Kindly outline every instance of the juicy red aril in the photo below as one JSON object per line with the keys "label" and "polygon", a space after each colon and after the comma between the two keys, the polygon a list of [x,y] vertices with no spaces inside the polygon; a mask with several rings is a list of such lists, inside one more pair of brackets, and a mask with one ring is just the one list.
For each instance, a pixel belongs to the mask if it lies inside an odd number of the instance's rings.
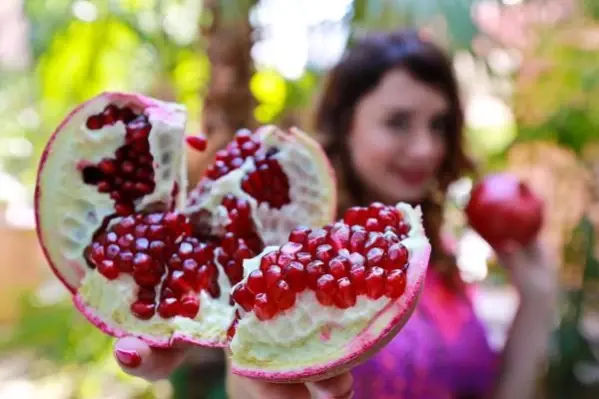
{"label": "juicy red aril", "polygon": [[325,266],[323,262],[317,260],[309,263],[306,267],[307,283],[310,288],[316,289],[318,279],[325,273]]}
{"label": "juicy red aril", "polygon": [[266,291],[266,285],[264,277],[262,270],[256,270],[253,271],[248,275],[247,282],[248,289],[254,294],[262,293]]}
{"label": "juicy red aril", "polygon": [[257,169],[248,173],[243,179],[241,186],[244,191],[256,199],[260,203],[267,203],[272,208],[279,209],[291,202],[289,195],[290,184],[287,176],[276,159],[272,158],[267,160],[260,164],[258,160],[256,163]]}
{"label": "juicy red aril", "polygon": [[384,294],[385,290],[385,272],[383,268],[377,267],[373,267],[369,272],[365,279],[366,295],[373,299],[378,299]]}
{"label": "juicy red aril", "polygon": [[186,143],[192,148],[197,151],[201,152],[206,150],[207,145],[207,141],[205,137],[203,136],[187,136],[186,139]]}
{"label": "juicy red aril", "polygon": [[120,108],[110,103],[100,114],[90,116],[86,123],[87,128],[93,131],[120,122],[124,123],[126,131],[125,143],[116,150],[113,158],[104,158],[97,164],[88,164],[81,169],[82,177],[84,183],[96,186],[99,192],[109,194],[114,201],[115,212],[120,215],[126,215],[134,212],[134,202],[144,196],[153,192],[155,187],[153,163],[153,158],[149,151],[149,145],[148,138],[151,128],[148,118],[144,115],[135,115],[130,108]]}
{"label": "juicy red aril", "polygon": [[316,296],[319,302],[323,305],[328,306],[332,305],[337,291],[337,284],[334,277],[329,274],[324,274],[317,280],[316,287]]}
{"label": "juicy red aril", "polygon": [[255,298],[254,308],[253,309],[255,314],[258,319],[263,321],[272,319],[277,313],[277,308],[275,304],[271,301],[266,293],[259,293]]}
{"label": "juicy red aril", "polygon": [[291,232],[289,236],[289,240],[290,242],[303,244],[306,240],[308,235],[311,231],[312,230],[306,227],[300,226],[301,227],[297,227],[293,230]]}
{"label": "juicy red aril", "polygon": [[133,314],[139,318],[143,320],[147,320],[154,316],[156,304],[152,301],[148,301],[138,300],[131,305],[130,309]]}
{"label": "juicy red aril", "polygon": [[391,271],[387,277],[386,281],[385,290],[385,295],[391,298],[397,298],[401,296],[404,292],[407,284],[407,280],[404,271],[396,269]]}
{"label": "juicy red aril", "polygon": [[232,297],[234,301],[240,305],[245,311],[249,311],[253,308],[254,304],[254,296],[245,284],[242,283],[236,286],[232,293]]}
{"label": "juicy red aril", "polygon": [[396,243],[389,248],[385,262],[385,268],[388,270],[402,268],[406,266],[408,262],[408,258],[409,254],[407,248],[400,243]]}
{"label": "juicy red aril", "polygon": [[292,307],[295,303],[296,298],[294,293],[287,282],[284,280],[278,280],[276,284],[271,287],[269,291],[269,295],[273,302],[277,305],[279,310],[283,311],[288,309]]}
{"label": "juicy red aril", "polygon": [[296,261],[291,262],[283,268],[284,276],[288,282],[292,290],[297,293],[302,292],[307,286],[307,276],[305,270],[304,265]]}
{"label": "juicy red aril", "polygon": [[140,288],[137,300],[131,306],[131,312],[140,319],[151,318],[156,311],[161,317],[180,316],[194,318],[199,311],[200,306],[198,294],[203,289],[215,298],[221,294],[218,284],[218,270],[214,260],[222,261],[221,265],[232,284],[243,280],[242,260],[255,256],[243,239],[227,235],[219,247],[217,242],[201,242],[196,238],[189,236],[192,230],[189,221],[183,214],[155,212],[154,213],[129,215],[120,219],[107,230],[97,234],[89,248],[85,252],[90,265],[107,278],[116,279],[121,274],[130,274]]}
{"label": "juicy red aril", "polygon": [[342,308],[348,308],[355,305],[356,301],[356,293],[353,286],[351,282],[346,276],[338,280],[338,289],[336,295],[335,302],[338,307]]}
{"label": "juicy red aril", "polygon": [[[385,296],[391,299],[399,298],[405,290],[408,261],[408,250],[401,242],[399,231],[401,223],[407,225],[396,208],[376,203],[368,208],[351,208],[346,215],[347,220],[364,223],[350,226],[346,223],[339,222],[314,230],[302,227],[295,228],[289,235],[289,242],[261,257],[259,268],[251,272],[244,283],[236,287],[232,298],[246,311],[254,311],[260,320],[269,320],[277,314],[293,307],[301,293],[307,289],[312,290],[320,304],[345,309],[355,306],[358,296],[365,295],[372,300]],[[236,199],[228,196],[222,203],[229,209],[234,206]],[[363,227],[369,220],[372,232]]]}
{"label": "juicy red aril", "polygon": [[276,265],[271,265],[266,271],[264,274],[266,287],[268,288],[274,286],[282,277],[282,270],[280,266]]}
{"label": "juicy red aril", "polygon": [[349,269],[350,265],[349,259],[339,256],[333,258],[329,263],[329,268],[330,274],[332,274],[335,278],[339,279],[346,276]]}

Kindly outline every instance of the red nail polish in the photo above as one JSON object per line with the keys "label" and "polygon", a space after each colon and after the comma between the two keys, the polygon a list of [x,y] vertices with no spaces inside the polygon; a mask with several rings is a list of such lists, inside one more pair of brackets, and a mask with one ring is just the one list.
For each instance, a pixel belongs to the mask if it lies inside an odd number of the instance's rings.
{"label": "red nail polish", "polygon": [[132,350],[116,349],[115,354],[116,357],[120,363],[129,368],[134,368],[138,367],[141,363],[141,357],[136,351]]}

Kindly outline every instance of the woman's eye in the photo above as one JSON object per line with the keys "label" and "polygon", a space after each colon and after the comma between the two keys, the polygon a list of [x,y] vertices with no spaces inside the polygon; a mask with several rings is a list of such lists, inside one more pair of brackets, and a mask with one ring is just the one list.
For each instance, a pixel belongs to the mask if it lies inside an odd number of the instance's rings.
{"label": "woman's eye", "polygon": [[407,114],[402,114],[397,114],[392,116],[388,119],[386,124],[390,128],[394,130],[401,131],[405,131],[409,130],[411,122],[411,117]]}
{"label": "woman's eye", "polygon": [[435,117],[431,122],[431,127],[430,127],[432,132],[440,134],[444,134],[446,132],[447,128],[447,117],[445,116]]}

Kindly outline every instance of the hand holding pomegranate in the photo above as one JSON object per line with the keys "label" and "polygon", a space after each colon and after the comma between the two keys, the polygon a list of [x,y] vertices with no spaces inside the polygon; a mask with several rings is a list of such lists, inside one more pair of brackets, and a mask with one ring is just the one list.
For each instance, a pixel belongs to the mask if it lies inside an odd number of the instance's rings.
{"label": "hand holding pomegranate", "polygon": [[466,215],[472,228],[494,248],[502,265],[510,270],[513,282],[523,299],[537,299],[543,301],[553,296],[556,289],[556,276],[554,263],[547,254],[546,248],[538,241],[537,237],[543,223],[543,202],[526,184],[510,173],[498,173],[487,176],[473,188],[470,200],[466,208]]}
{"label": "hand holding pomegranate", "polygon": [[[229,374],[227,378],[227,388],[229,395],[232,399],[238,398],[251,399],[316,399],[333,398],[348,399],[352,397],[352,379],[351,374],[345,373],[335,377],[312,383],[283,384],[269,383]],[[132,337],[126,337],[117,341],[114,347],[114,354],[121,367],[126,373],[150,381],[154,381],[167,378],[183,360],[186,353],[184,349],[158,349],[152,348],[142,340]]]}

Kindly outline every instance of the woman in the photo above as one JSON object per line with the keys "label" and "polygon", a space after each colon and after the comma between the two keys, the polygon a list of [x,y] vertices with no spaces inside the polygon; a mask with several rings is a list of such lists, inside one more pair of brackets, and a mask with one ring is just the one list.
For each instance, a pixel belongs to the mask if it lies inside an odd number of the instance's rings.
{"label": "woman", "polygon": [[[392,34],[372,35],[355,45],[330,73],[316,116],[316,130],[322,134],[322,142],[339,175],[340,211],[352,205],[363,205],[375,201],[394,203],[401,201],[422,204],[425,227],[433,248],[430,271],[422,298],[413,316],[398,336],[378,354],[349,373],[308,386],[268,384],[229,375],[228,387],[231,397],[248,399],[329,397],[434,399],[449,398],[488,398],[524,399],[533,396],[538,367],[547,349],[556,287],[554,268],[538,242],[525,249],[511,244],[497,255],[503,264],[510,271],[513,283],[520,295],[520,304],[502,355],[494,353],[488,346],[482,322],[475,316],[470,288],[460,280],[454,258],[445,250],[441,239],[442,203],[449,184],[473,168],[462,148],[463,114],[456,81],[450,61],[443,52],[414,32],[409,31]],[[183,351],[155,351],[133,338],[125,338],[116,343],[116,355],[127,372],[149,379],[166,377],[185,355]],[[127,367],[127,360],[137,353],[142,361],[136,368]]]}

